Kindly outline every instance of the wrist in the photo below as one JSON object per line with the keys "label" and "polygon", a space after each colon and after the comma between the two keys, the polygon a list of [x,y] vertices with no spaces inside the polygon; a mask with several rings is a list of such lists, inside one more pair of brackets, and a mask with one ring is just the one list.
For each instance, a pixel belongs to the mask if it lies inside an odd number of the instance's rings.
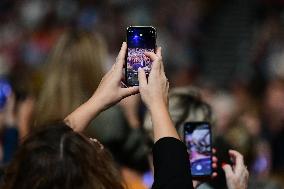
{"label": "wrist", "polygon": [[84,105],[86,110],[94,116],[98,114],[104,110],[104,106],[103,101],[102,99],[96,96],[91,97],[88,101],[86,101]]}
{"label": "wrist", "polygon": [[92,97],[90,99],[83,104],[70,114],[64,119],[64,122],[69,126],[75,131],[79,132],[83,131],[94,118],[102,111],[102,105],[100,100],[96,98]]}
{"label": "wrist", "polygon": [[166,104],[167,103],[155,101],[153,103],[149,104],[149,107],[148,107],[151,114],[154,112],[162,110],[167,110],[168,112],[168,108]]}

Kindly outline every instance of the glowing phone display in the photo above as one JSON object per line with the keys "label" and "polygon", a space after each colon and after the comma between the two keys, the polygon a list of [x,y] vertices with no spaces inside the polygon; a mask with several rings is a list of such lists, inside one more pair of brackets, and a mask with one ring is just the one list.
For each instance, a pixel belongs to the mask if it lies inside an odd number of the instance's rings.
{"label": "glowing phone display", "polygon": [[139,67],[143,68],[147,76],[150,73],[152,64],[151,59],[146,56],[145,56],[144,52],[148,51],[149,52],[154,52],[156,47],[156,30],[154,27],[148,26],[131,26],[127,28],[127,45],[126,70],[125,69],[126,77],[126,82],[128,86],[135,86],[139,85],[138,78],[138,69]]}
{"label": "glowing phone display", "polygon": [[211,176],[212,172],[212,147],[211,143],[212,139],[211,134],[211,128],[208,122],[188,122],[184,124],[184,138],[190,157],[189,159],[191,164],[191,173],[193,177],[204,177]]}

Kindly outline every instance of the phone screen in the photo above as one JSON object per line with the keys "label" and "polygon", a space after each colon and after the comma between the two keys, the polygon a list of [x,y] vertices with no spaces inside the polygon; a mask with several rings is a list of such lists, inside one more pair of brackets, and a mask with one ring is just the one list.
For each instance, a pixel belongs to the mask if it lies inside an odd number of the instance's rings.
{"label": "phone screen", "polygon": [[146,74],[146,76],[148,76],[151,70],[152,64],[152,62],[149,57],[145,56],[144,52],[148,51],[149,52],[154,52],[156,47],[156,31],[154,27],[148,26],[131,26],[127,28],[127,45],[126,70],[126,81],[128,86],[135,86],[139,85],[138,78],[138,69],[139,67],[143,68]]}
{"label": "phone screen", "polygon": [[191,165],[191,173],[193,177],[200,177],[211,176],[212,172],[212,154],[211,135],[211,131],[209,123],[205,122],[187,122],[184,126],[184,138],[190,157],[189,157]]}

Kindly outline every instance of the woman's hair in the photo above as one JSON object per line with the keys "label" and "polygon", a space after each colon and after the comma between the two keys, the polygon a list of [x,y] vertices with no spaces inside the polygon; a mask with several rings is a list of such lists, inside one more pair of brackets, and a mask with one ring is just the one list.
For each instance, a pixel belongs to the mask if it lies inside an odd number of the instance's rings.
{"label": "woman's hair", "polygon": [[[200,92],[197,88],[191,87],[178,87],[171,90],[169,94],[169,111],[174,124],[181,138],[183,135],[183,123],[189,121],[195,122],[198,121],[206,121],[214,125],[214,116],[211,107],[205,102],[201,98]],[[144,122],[144,128],[149,132],[152,137],[152,124],[149,113],[148,115],[147,113]]]}
{"label": "woman's hair", "polygon": [[106,150],[102,149],[100,144],[89,139],[79,133],[75,132],[69,127],[63,123],[59,123],[46,127],[41,127],[31,134],[23,143],[11,163],[7,168],[4,179],[2,189],[14,189],[18,188],[25,189],[105,189],[122,189],[123,187],[122,181],[118,170],[115,166],[110,155]]}
{"label": "woman's hair", "polygon": [[68,31],[61,36],[52,51],[48,59],[47,72],[38,101],[36,120],[36,125],[42,125],[57,120],[62,120],[71,112],[90,97],[98,86],[103,75],[102,64],[106,56],[106,48],[102,38],[97,35],[81,31]]}

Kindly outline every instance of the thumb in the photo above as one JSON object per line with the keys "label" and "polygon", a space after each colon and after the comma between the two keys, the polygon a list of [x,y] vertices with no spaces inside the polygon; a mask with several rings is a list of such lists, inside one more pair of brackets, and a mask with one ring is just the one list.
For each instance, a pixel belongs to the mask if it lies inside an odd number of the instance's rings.
{"label": "thumb", "polygon": [[135,94],[139,93],[139,87],[138,86],[135,86],[127,88],[122,88],[121,91],[123,99],[124,98]]}
{"label": "thumb", "polygon": [[234,175],[232,168],[229,164],[226,164],[222,166],[223,169],[225,173],[227,179],[228,178],[229,178]]}

